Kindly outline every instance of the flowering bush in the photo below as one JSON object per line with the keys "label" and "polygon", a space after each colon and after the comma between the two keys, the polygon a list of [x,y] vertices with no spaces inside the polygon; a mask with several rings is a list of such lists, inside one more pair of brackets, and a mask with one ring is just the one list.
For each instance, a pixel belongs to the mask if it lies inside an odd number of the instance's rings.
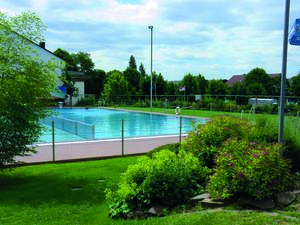
{"label": "flowering bush", "polygon": [[196,156],[202,161],[211,169],[214,165],[214,160],[215,156],[219,150],[217,149],[222,146],[225,141],[232,137],[240,139],[245,138],[252,129],[253,131],[253,125],[249,121],[235,117],[226,115],[224,116],[217,116],[212,120],[208,122],[205,126],[200,125],[193,130],[182,145],[182,147],[185,151],[192,152]]}
{"label": "flowering bush", "polygon": [[259,144],[254,142],[242,141],[235,139],[227,141],[226,143],[218,154],[216,160],[217,166],[214,173],[211,177],[207,187],[212,197],[225,199],[240,193],[246,193],[258,199],[270,197],[275,193],[286,190],[291,182],[290,167],[290,162],[284,159],[280,156],[281,146],[278,144]]}

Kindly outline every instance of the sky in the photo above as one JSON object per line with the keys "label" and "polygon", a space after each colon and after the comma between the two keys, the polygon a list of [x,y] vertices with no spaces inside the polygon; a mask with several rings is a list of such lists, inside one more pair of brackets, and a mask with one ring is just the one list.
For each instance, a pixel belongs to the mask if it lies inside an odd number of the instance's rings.
{"label": "sky", "polygon": [[[138,67],[142,62],[147,73],[150,74],[151,50],[151,32],[148,26],[153,24],[153,71],[160,73],[168,80],[180,80],[188,73],[195,75],[201,74],[207,79],[229,79],[232,75],[247,74],[252,68],[259,67],[265,69],[267,73],[280,73],[282,69],[282,59],[285,0],[133,0],[0,0],[0,10],[10,16],[17,15],[24,11],[36,12],[48,28],[45,34],[47,50],[54,51],[58,48],[64,49],[71,53],[86,52],[90,54],[96,68],[108,71],[115,69],[123,71],[127,68],[131,54],[135,57]],[[300,46],[288,45],[288,54],[287,77],[289,78],[298,74],[300,70]],[[296,18],[300,18],[300,0],[291,0],[289,31]]]}

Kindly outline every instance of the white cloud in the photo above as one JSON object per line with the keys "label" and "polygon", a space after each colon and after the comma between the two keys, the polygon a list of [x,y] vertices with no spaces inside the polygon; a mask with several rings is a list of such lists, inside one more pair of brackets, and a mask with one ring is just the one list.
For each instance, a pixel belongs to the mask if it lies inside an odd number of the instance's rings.
{"label": "white cloud", "polygon": [[[96,65],[100,68],[107,70],[116,69],[124,70],[128,64],[129,56],[134,54],[138,63],[142,62],[149,72],[150,56],[150,32],[147,25],[154,25],[153,60],[153,68],[156,72],[160,72],[169,80],[180,79],[188,72],[205,75],[207,79],[215,78],[228,78],[233,74],[240,74],[249,72],[253,67],[264,67],[269,73],[281,72],[281,66],[284,7],[284,1],[264,0],[245,0],[241,1],[219,0],[174,0],[170,1],[148,0],[135,1],[99,0],[74,0],[70,1],[52,0],[28,0],[8,1],[0,0],[1,4],[0,10],[5,10],[10,15],[17,14],[24,10],[35,10],[49,27],[47,34],[47,45],[51,51],[59,47],[72,52],[81,51],[90,52]],[[290,77],[300,70],[300,47],[289,47],[288,73]],[[294,0],[291,4],[290,24],[299,16],[300,2]]]}

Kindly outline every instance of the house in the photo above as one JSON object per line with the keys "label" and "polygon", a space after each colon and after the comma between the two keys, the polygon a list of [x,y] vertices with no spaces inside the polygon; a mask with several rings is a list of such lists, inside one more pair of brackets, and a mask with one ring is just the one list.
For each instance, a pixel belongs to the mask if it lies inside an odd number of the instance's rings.
{"label": "house", "polygon": [[[244,79],[246,75],[247,74],[244,74],[240,75],[233,75],[226,83],[228,87],[231,87],[233,84],[239,82],[237,83],[241,83]],[[275,78],[281,76],[281,74],[279,73],[272,73],[274,74],[269,74],[269,76],[272,76],[270,77]]]}
{"label": "house", "polygon": [[[55,73],[57,74],[57,78],[58,78],[62,75],[62,66],[66,63],[61,59],[55,55],[50,51],[46,49],[45,44],[45,42],[41,42],[38,44],[34,42],[22,35],[16,32],[9,29],[4,25],[0,24],[0,32],[2,32],[2,39],[4,36],[8,40],[12,39],[16,40],[14,46],[18,46],[19,41],[21,44],[23,41],[34,51],[28,51],[28,57],[38,57],[42,62],[47,63],[51,60],[54,64],[56,68]],[[65,97],[65,93],[63,93],[64,89],[60,86],[62,86],[62,82],[58,79],[57,80],[57,89],[53,92],[51,94],[54,100],[63,100]],[[5,43],[6,40],[1,40]]]}
{"label": "house", "polygon": [[83,72],[73,71],[68,70],[67,72],[72,75],[72,77],[75,83],[74,85],[78,90],[77,95],[71,98],[73,99],[71,101],[70,96],[67,96],[67,99],[64,101],[68,104],[70,104],[72,101],[72,105],[76,104],[80,99],[85,98],[85,82],[88,78]]}
{"label": "house", "polygon": [[[38,44],[35,43],[29,40],[32,45],[33,48],[41,59],[45,62],[47,62],[51,60],[55,62],[57,64],[57,68],[56,71],[57,77],[60,77],[62,74],[62,65],[66,64],[65,63],[64,60],[63,60],[47,49],[46,48],[45,42],[41,42]],[[58,79],[57,87],[55,91],[51,93],[52,96],[55,101],[64,101],[64,100],[66,97],[65,89],[62,85],[64,84]]]}
{"label": "house", "polygon": [[243,75],[233,75],[226,83],[228,87],[231,87],[233,84],[238,82],[239,83],[243,81],[245,76],[247,75],[245,74],[241,74]]}

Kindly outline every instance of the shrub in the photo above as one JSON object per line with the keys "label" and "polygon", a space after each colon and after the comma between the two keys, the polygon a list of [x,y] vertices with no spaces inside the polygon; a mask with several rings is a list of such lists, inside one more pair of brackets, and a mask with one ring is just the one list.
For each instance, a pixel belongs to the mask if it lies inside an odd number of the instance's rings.
{"label": "shrub", "polygon": [[215,173],[211,177],[209,182],[207,188],[212,197],[225,199],[242,193],[246,193],[258,199],[268,198],[278,192],[287,190],[291,182],[290,167],[290,162],[284,159],[279,155],[282,147],[278,144],[258,144],[254,142],[241,141],[234,139],[227,142],[217,156]]}
{"label": "shrub", "polygon": [[107,198],[110,202],[110,215],[113,217],[120,217],[124,216],[130,211],[149,206],[153,204],[160,204],[169,207],[175,206],[179,203],[187,201],[191,197],[202,191],[209,171],[206,167],[203,167],[197,159],[192,154],[181,152],[177,154],[167,150],[163,150],[154,154],[152,160],[148,157],[143,157],[139,163],[134,165],[130,166],[124,175],[117,191],[113,192],[110,190],[106,190]]}
{"label": "shrub", "polygon": [[196,156],[202,161],[211,169],[214,165],[214,158],[218,150],[226,140],[232,137],[235,137],[240,139],[244,138],[247,134],[249,132],[253,129],[253,125],[248,121],[237,117],[230,116],[224,115],[226,116],[217,116],[212,120],[208,122],[205,126],[199,125],[190,133],[182,145],[183,149],[188,152],[192,152]]}
{"label": "shrub", "polygon": [[147,153],[146,155],[150,158],[152,158],[153,154],[161,151],[162,150],[168,150],[174,152],[176,154],[178,154],[180,149],[180,143],[175,143],[171,144],[167,144],[160,146],[157,147],[148,152]]}

